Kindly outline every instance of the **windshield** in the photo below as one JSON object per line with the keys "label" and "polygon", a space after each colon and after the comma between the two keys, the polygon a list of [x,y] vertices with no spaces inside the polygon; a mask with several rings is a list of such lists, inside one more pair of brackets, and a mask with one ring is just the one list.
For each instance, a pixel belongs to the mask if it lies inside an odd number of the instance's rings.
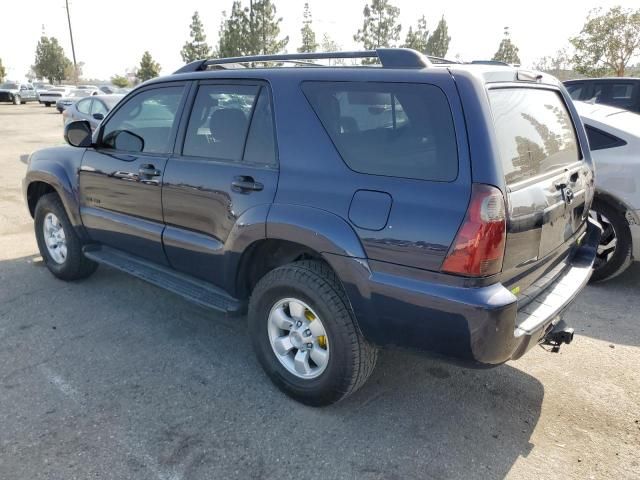
{"label": "windshield", "polygon": [[0,86],[1,89],[18,89],[18,85],[15,83],[5,82],[7,83],[2,83]]}

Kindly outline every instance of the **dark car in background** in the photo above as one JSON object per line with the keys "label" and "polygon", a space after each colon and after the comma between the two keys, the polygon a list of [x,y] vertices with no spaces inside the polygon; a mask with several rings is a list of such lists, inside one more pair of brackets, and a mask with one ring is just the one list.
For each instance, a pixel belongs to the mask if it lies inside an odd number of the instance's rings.
{"label": "dark car in background", "polygon": [[611,78],[596,78],[569,80],[564,82],[565,86],[574,101],[575,100],[604,104],[613,106],[637,113],[640,113],[640,78],[622,77],[613,77]]}
{"label": "dark car in background", "polygon": [[93,131],[96,128],[108,113],[125,95],[112,94],[114,95],[96,95],[83,98],[66,108],[63,113],[64,124],[77,120],[85,120],[89,122]]}
{"label": "dark car in background", "polygon": [[24,104],[30,101],[37,101],[36,90],[32,84],[25,82],[5,82],[0,85],[0,102],[10,102],[16,105],[19,104]]}
{"label": "dark car in background", "polygon": [[[39,150],[30,156],[23,187],[44,264],[58,279],[71,280],[89,277],[100,263],[117,268],[203,305],[230,314],[248,312],[248,332],[258,359],[273,383],[297,400],[313,405],[332,404],[359,389],[373,371],[379,347],[401,347],[445,355],[475,366],[495,366],[520,357],[541,342],[557,347],[573,339],[561,316],[589,280],[602,228],[588,217],[595,189],[593,168],[586,135],[574,106],[562,85],[552,76],[505,66],[434,63],[413,49],[380,49],[372,52],[313,53],[202,60],[188,64],[174,74],[145,82],[120,101],[93,133],[87,121],[70,122],[64,129],[68,146]],[[379,62],[380,66],[292,68],[277,65],[355,57]],[[224,68],[241,62],[249,68]]]}

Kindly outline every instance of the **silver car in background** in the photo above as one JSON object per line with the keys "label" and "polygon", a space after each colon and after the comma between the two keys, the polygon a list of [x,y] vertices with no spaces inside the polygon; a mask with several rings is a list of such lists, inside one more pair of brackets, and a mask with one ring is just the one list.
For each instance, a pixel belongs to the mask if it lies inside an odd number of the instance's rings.
{"label": "silver car in background", "polygon": [[603,233],[596,260],[592,277],[594,281],[611,278],[621,273],[635,260],[640,260],[640,115],[620,108],[599,104],[580,102],[574,102],[584,124],[589,141],[591,153],[596,169],[596,193],[592,208],[592,214],[602,225]]}
{"label": "silver car in background", "polygon": [[62,97],[56,101],[56,108],[61,114],[67,108],[72,105],[76,103],[80,98],[82,98],[94,95],[98,95],[100,91],[96,89],[84,88],[77,88],[70,91],[67,95]]}
{"label": "silver car in background", "polygon": [[95,130],[107,114],[125,95],[121,95],[116,94],[112,95],[97,95],[84,98],[67,108],[63,113],[63,119],[64,125],[72,121],[79,120],[85,120],[90,123],[92,131]]}

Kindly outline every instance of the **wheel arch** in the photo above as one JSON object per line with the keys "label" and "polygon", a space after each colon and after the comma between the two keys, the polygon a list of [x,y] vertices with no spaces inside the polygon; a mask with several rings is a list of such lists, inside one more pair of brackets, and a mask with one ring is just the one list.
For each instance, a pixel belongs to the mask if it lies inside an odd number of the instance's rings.
{"label": "wheel arch", "polygon": [[607,191],[596,189],[594,200],[598,200],[606,203],[620,212],[624,215],[628,223],[631,224],[640,225],[640,219],[637,214],[636,211],[619,198]]}

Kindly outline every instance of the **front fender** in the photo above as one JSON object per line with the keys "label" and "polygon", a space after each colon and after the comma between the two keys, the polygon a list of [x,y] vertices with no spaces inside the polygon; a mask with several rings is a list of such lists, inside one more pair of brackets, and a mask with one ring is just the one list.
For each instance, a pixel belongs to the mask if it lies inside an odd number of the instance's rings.
{"label": "front fender", "polygon": [[70,147],[55,147],[38,151],[31,155],[27,172],[23,181],[23,190],[27,204],[29,204],[29,186],[35,182],[42,182],[51,186],[59,195],[73,226],[78,227],[82,225],[80,215],[78,185],[78,170],[80,166],[84,150]]}

